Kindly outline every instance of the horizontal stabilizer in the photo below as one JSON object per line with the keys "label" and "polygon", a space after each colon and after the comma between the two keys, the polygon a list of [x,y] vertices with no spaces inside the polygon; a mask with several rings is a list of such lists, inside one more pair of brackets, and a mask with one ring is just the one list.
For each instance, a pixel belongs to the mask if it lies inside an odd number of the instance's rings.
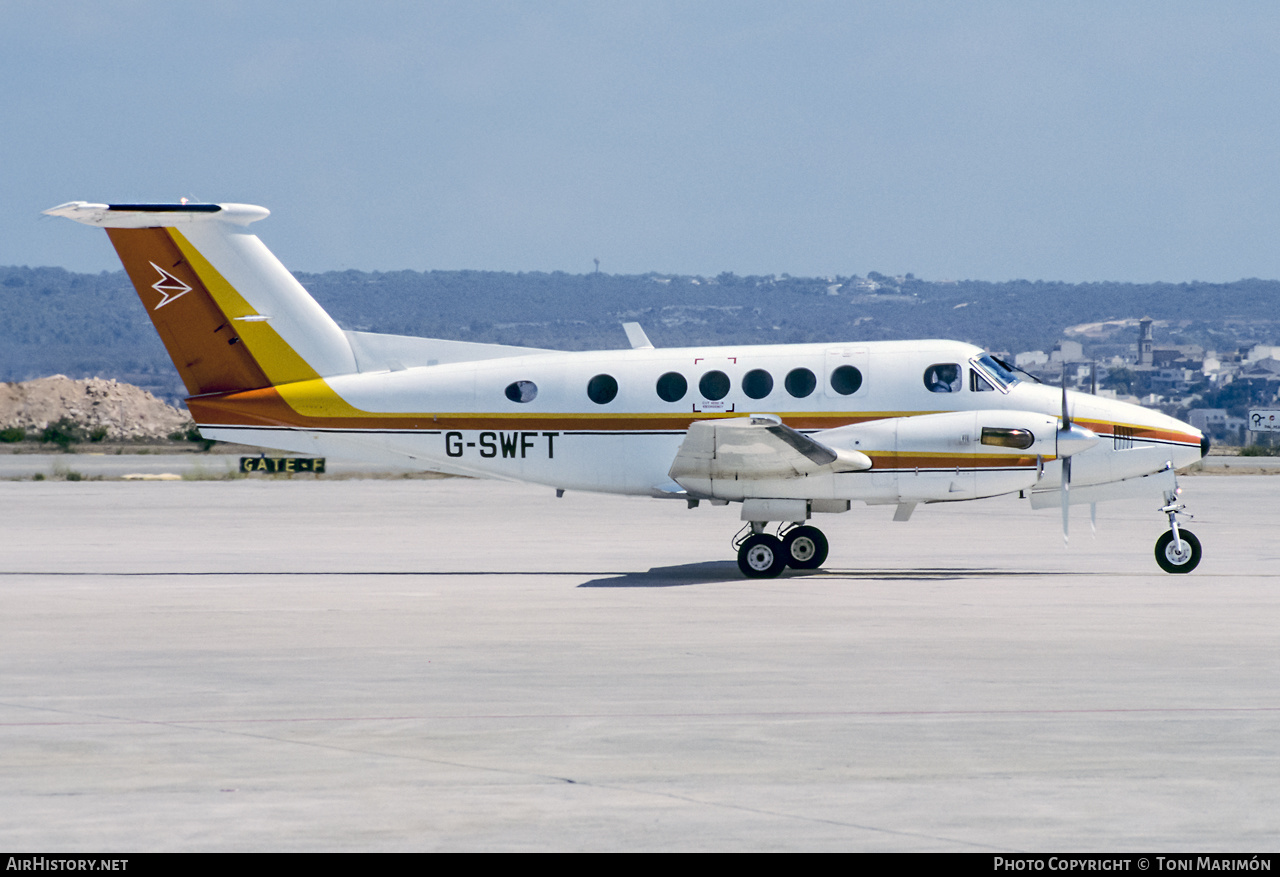
{"label": "horizontal stabilizer", "polygon": [[74,201],[43,211],[45,215],[58,216],[89,225],[107,228],[141,228],[164,227],[214,221],[243,226],[267,217],[271,212],[260,206],[234,203],[216,204],[193,204],[179,203],[157,204],[108,204]]}

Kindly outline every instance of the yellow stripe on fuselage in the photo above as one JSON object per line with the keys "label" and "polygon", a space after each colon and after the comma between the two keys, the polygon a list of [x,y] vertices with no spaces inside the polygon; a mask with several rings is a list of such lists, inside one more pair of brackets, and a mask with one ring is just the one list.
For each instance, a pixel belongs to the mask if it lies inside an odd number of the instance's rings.
{"label": "yellow stripe on fuselage", "polygon": [[168,232],[221,310],[234,324],[234,331],[285,402],[298,414],[313,417],[361,417],[380,416],[353,407],[339,396],[328,384],[269,324],[269,320],[253,321],[236,320],[241,317],[262,316],[176,228],[167,228]]}
{"label": "yellow stripe on fuselage", "polygon": [[244,321],[240,318],[261,316],[179,230],[173,227],[166,229],[181,252],[224,314],[232,321],[234,330],[267,377],[277,386],[302,381],[318,379],[319,375],[270,325],[268,320],[256,321]]}

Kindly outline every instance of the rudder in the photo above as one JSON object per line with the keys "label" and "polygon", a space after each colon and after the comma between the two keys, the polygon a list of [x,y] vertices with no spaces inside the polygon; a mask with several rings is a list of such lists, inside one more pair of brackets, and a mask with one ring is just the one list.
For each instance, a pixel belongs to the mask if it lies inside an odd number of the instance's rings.
{"label": "rudder", "polygon": [[229,317],[222,312],[165,228],[107,228],[107,233],[182,379],[190,396],[196,396],[268,387],[271,383],[239,337]]}

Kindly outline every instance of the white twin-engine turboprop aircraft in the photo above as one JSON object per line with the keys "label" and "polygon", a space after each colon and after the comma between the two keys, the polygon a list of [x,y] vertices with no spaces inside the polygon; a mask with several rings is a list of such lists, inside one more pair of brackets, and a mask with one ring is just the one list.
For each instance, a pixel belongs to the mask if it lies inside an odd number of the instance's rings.
{"label": "white twin-engine turboprop aircraft", "polygon": [[630,350],[570,352],[343,331],[246,227],[269,214],[261,207],[238,204],[98,204],[73,201],[45,212],[105,228],[190,393],[187,406],[205,437],[307,454],[354,458],[453,474],[523,481],[574,490],[741,504],[744,525],[735,544],[746,577],[776,577],[784,568],[817,569],[828,555],[826,536],[808,522],[815,513],[846,512],[852,501],[896,506],[895,520],[906,521],[917,503],[960,501],[1020,492],[1036,507],[1061,505],[1065,537],[1068,505],[1127,496],[1161,496],[1171,529],[1156,542],[1156,561],[1167,572],[1189,572],[1202,556],[1198,539],[1181,527],[1175,471],[1206,453],[1208,440],[1187,424],[1141,407],[1028,382],[974,345],[947,341],[863,342],[654,349],[637,324],[626,324]]}

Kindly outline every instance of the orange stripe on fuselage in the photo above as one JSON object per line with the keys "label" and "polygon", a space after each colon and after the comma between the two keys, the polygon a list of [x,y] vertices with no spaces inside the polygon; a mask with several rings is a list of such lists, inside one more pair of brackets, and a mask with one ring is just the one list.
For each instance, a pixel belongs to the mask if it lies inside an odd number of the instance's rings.
{"label": "orange stripe on fuselage", "polygon": [[1105,438],[1114,438],[1114,431],[1117,426],[1130,430],[1130,434],[1123,438],[1131,438],[1136,441],[1160,441],[1199,446],[1201,439],[1186,433],[1170,430],[1162,430],[1139,424],[1084,420],[1080,420],[1075,422]]}
{"label": "orange stripe on fuselage", "polygon": [[[646,431],[685,431],[694,421],[744,417],[744,412],[705,412],[677,414],[619,414],[615,415],[563,413],[410,413],[402,414],[361,412],[347,405],[348,412],[339,416],[314,416],[300,413],[285,400],[278,387],[269,387],[258,390],[188,399],[187,405],[197,423],[205,426],[278,427],[324,430],[398,430],[402,431],[443,430],[533,429],[544,430],[623,432]],[[788,424],[798,429],[824,429],[903,415],[895,413],[807,413],[783,416]]]}
{"label": "orange stripe on fuselage", "polygon": [[[198,424],[213,427],[222,426],[338,430],[436,431],[443,430],[488,430],[517,429],[547,431],[624,433],[641,432],[683,432],[695,421],[744,417],[743,412],[693,412],[677,414],[647,414],[447,412],[393,413],[363,412],[344,402],[336,408],[343,413],[332,416],[321,416],[299,413],[276,387],[269,387],[251,391],[187,399],[187,405]],[[1015,467],[1036,466],[1035,455],[972,455],[907,453],[893,456],[897,463],[876,463],[881,468]],[[796,429],[821,430],[897,417],[919,416],[935,412],[804,412],[780,415],[789,426]],[[1136,440],[1158,440],[1198,447],[1199,438],[1185,433],[1127,425]],[[1104,437],[1109,437],[1116,424],[1099,421],[1081,422]],[[326,384],[320,396],[338,398]],[[295,391],[294,399],[305,399],[308,395]],[[335,410],[318,401],[319,409]]]}

